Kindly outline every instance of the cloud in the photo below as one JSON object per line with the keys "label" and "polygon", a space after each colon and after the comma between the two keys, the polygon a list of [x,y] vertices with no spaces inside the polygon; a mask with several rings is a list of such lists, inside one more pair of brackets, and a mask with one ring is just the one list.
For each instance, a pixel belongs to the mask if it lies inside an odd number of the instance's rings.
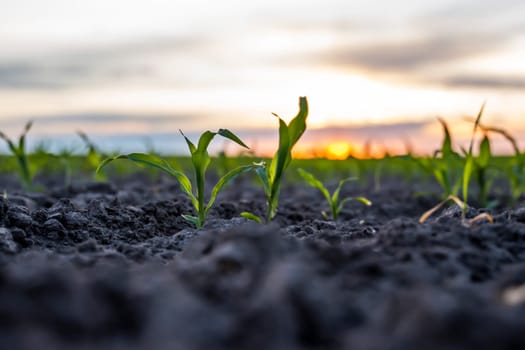
{"label": "cloud", "polygon": [[407,15],[403,23],[389,22],[385,16],[385,23],[375,23],[380,17],[370,20],[376,27],[368,27],[354,18],[352,31],[341,28],[339,32],[338,41],[323,51],[313,51],[308,55],[292,57],[290,61],[296,63],[307,57],[306,64],[315,64],[353,71],[359,70],[374,74],[402,75],[406,80],[422,80],[412,74],[427,75],[438,70],[446,71],[451,65],[468,59],[497,53],[507,49],[512,49],[512,44],[523,37],[525,33],[525,23],[522,19],[525,2],[517,0],[489,0],[482,2],[471,0],[463,2],[439,2],[427,6],[430,10],[422,8],[414,13]]}
{"label": "cloud", "polygon": [[[486,0],[484,1],[472,0],[466,1],[456,1],[447,3],[416,17],[420,24],[428,24],[432,25],[442,23],[453,24],[458,26],[464,28],[466,23],[476,22],[486,24],[494,24],[506,26],[512,25],[513,21],[522,23],[522,12],[525,7],[525,3],[521,0]],[[509,18],[515,20],[509,22]]]}
{"label": "cloud", "polygon": [[[18,89],[27,87],[41,89],[53,89],[61,87],[63,85],[61,79],[44,67],[39,67],[30,63],[15,63],[10,62],[6,63],[0,63],[0,88]],[[50,77],[50,73],[55,76]]]}
{"label": "cloud", "polygon": [[409,121],[411,122],[387,123],[382,123],[367,125],[362,125],[338,127],[327,127],[320,129],[309,130],[312,136],[316,134],[325,136],[326,135],[347,135],[360,138],[369,138],[369,137],[377,139],[382,138],[402,137],[404,135],[410,135],[419,132],[425,128],[432,121]]}
{"label": "cloud", "polygon": [[73,50],[53,52],[41,55],[0,62],[0,89],[59,89],[104,83],[110,81],[116,81],[128,79],[145,79],[152,78],[156,73],[150,57],[173,53],[186,55],[205,46],[206,39],[202,37],[157,37],[96,46]]}
{"label": "cloud", "polygon": [[133,115],[97,112],[95,113],[84,113],[64,114],[37,116],[30,116],[5,119],[0,121],[0,127],[11,127],[20,126],[27,120],[33,120],[37,123],[48,127],[53,125],[78,124],[88,123],[103,126],[104,124],[113,125],[121,123],[141,123],[151,125],[180,122],[194,121],[203,118],[203,115],[195,114],[163,115]]}
{"label": "cloud", "polygon": [[445,78],[440,82],[447,87],[458,88],[490,89],[511,90],[525,90],[525,77],[507,76],[491,76],[481,74],[477,75],[458,75]]}
{"label": "cloud", "polygon": [[454,36],[429,36],[418,39],[399,41],[386,41],[368,45],[353,45],[341,48],[336,48],[318,57],[319,61],[340,67],[357,68],[380,72],[394,72],[398,73],[416,71],[431,65],[447,63],[495,51],[502,45],[501,38],[497,35],[492,36],[488,35],[468,34],[458,34]]}
{"label": "cloud", "polygon": [[[376,139],[387,138],[397,138],[418,133],[422,131],[431,121],[407,121],[409,122],[387,123],[382,123],[363,125],[337,126],[331,126],[315,129],[308,129],[304,137],[312,140],[317,138],[336,137],[348,137],[361,139],[372,138]],[[246,139],[259,137],[264,138],[278,138],[278,135],[274,129],[262,128],[260,129],[241,129],[236,131],[237,134]]]}

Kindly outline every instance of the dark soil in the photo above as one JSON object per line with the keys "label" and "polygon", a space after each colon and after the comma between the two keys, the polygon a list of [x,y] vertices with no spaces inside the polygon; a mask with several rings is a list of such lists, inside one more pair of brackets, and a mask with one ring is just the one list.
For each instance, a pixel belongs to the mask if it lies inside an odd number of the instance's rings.
{"label": "dark soil", "polygon": [[265,205],[260,187],[242,178],[220,195],[203,230],[196,230],[179,215],[191,212],[190,203],[171,179],[161,178],[155,181],[136,177],[107,183],[81,182],[64,188],[57,179],[48,178],[49,190],[33,194],[19,190],[11,178],[4,176],[1,180],[8,197],[0,200],[0,348],[5,349],[352,349],[525,349],[525,207],[493,210],[495,223],[480,222],[469,228],[462,226],[457,209],[448,209],[421,225],[417,217],[438,202],[438,197],[415,195],[423,189],[394,179],[384,182],[379,190],[366,186],[350,190],[345,194],[366,195],[375,203],[369,208],[354,202],[344,209],[338,222],[325,221],[319,212],[327,207],[319,191],[302,185],[283,187],[278,216],[271,225],[256,225],[238,217],[245,210],[262,213]]}

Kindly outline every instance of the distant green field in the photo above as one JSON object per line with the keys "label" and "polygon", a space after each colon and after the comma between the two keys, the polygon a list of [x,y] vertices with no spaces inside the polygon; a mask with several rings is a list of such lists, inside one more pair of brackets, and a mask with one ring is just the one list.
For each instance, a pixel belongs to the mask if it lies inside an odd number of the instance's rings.
{"label": "distant green field", "polygon": [[[35,189],[38,181],[38,175],[62,175],[66,186],[74,179],[91,178],[101,181],[113,178],[127,176],[140,171],[155,178],[162,172],[173,176],[192,203],[198,216],[184,215],[186,219],[201,227],[220,190],[242,173],[249,173],[258,179],[266,198],[267,209],[264,218],[247,212],[240,215],[259,222],[272,220],[276,212],[282,185],[302,183],[310,185],[320,190],[331,205],[333,218],[337,218],[337,202],[356,199],[368,204],[366,197],[340,199],[338,187],[355,177],[358,185],[366,184],[368,189],[380,190],[383,179],[395,177],[401,185],[419,183],[433,184],[439,191],[442,201],[422,217],[422,221],[447,202],[453,202],[462,208],[462,219],[466,219],[468,204],[489,209],[494,203],[490,200],[494,195],[509,198],[506,204],[513,204],[525,195],[525,152],[521,152],[515,139],[503,129],[482,124],[483,105],[473,122],[472,135],[468,149],[455,147],[449,127],[444,120],[439,119],[443,129],[443,140],[439,149],[429,156],[416,156],[409,153],[403,156],[386,156],[380,159],[360,159],[350,158],[343,160],[311,159],[293,159],[293,148],[307,128],[308,104],[306,97],[299,97],[299,112],[288,124],[277,115],[279,141],[273,158],[261,158],[251,155],[231,157],[223,153],[212,157],[208,152],[208,147],[216,136],[235,143],[246,152],[247,146],[231,130],[204,131],[197,142],[191,141],[181,130],[181,135],[187,143],[189,156],[163,156],[153,153],[103,154],[87,135],[79,133],[88,150],[85,155],[77,155],[65,150],[57,154],[49,151],[42,147],[31,152],[26,151],[25,140],[32,123],[28,122],[17,140],[12,140],[0,131],[0,138],[6,142],[12,154],[0,156],[0,173],[16,173],[26,189]],[[495,134],[507,140],[515,152],[512,156],[497,156],[492,153],[491,138]],[[258,150],[249,150],[256,155]]]}

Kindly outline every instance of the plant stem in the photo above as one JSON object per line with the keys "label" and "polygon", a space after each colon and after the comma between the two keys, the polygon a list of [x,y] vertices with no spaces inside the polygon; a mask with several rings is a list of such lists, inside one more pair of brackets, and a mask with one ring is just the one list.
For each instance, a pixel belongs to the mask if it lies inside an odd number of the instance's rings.
{"label": "plant stem", "polygon": [[26,156],[25,155],[21,155],[17,157],[17,158],[21,171],[23,183],[26,188],[29,188],[31,184],[31,177]]}
{"label": "plant stem", "polygon": [[269,223],[271,221],[272,217],[272,207],[271,202],[272,202],[269,198],[268,201],[266,215],[266,223]]}
{"label": "plant stem", "polygon": [[198,208],[196,208],[198,217],[197,229],[203,226],[205,222],[206,218],[205,216],[204,193],[204,183],[205,179],[196,169],[195,176],[196,174],[197,192]]}

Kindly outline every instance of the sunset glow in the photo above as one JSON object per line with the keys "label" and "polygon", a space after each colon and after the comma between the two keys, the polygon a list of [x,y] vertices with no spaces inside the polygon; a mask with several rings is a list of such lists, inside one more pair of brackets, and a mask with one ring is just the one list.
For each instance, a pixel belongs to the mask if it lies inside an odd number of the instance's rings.
{"label": "sunset glow", "polygon": [[437,148],[441,131],[435,123],[437,115],[451,121],[459,138],[468,137],[468,125],[461,121],[463,117],[475,115],[483,101],[488,101],[484,121],[488,124],[507,127],[521,141],[525,136],[525,67],[525,32],[520,29],[525,15],[525,2],[512,0],[462,1],[425,1],[393,0],[382,5],[381,12],[369,1],[326,0],[322,2],[291,0],[223,1],[219,3],[203,0],[193,2],[156,0],[137,2],[118,0],[93,0],[88,2],[20,0],[1,7],[0,16],[0,130],[14,136],[28,119],[35,120],[32,134],[57,139],[81,129],[94,136],[123,136],[157,139],[167,133],[177,134],[179,129],[197,133],[205,129],[230,128],[264,144],[273,140],[266,131],[276,127],[272,111],[288,121],[296,114],[298,96],[307,96],[310,104],[308,127],[325,137],[309,144],[307,138],[298,145],[301,154],[323,155],[334,159],[363,155],[363,145],[369,140],[374,142],[374,154],[381,154],[390,149],[400,152],[399,140],[410,138],[414,147],[425,152]]}
{"label": "sunset glow", "polygon": [[326,148],[326,158],[336,160],[340,160],[347,159],[348,157],[352,152],[352,148],[350,144],[348,142],[344,141],[340,141],[338,142],[334,142],[329,144]]}

